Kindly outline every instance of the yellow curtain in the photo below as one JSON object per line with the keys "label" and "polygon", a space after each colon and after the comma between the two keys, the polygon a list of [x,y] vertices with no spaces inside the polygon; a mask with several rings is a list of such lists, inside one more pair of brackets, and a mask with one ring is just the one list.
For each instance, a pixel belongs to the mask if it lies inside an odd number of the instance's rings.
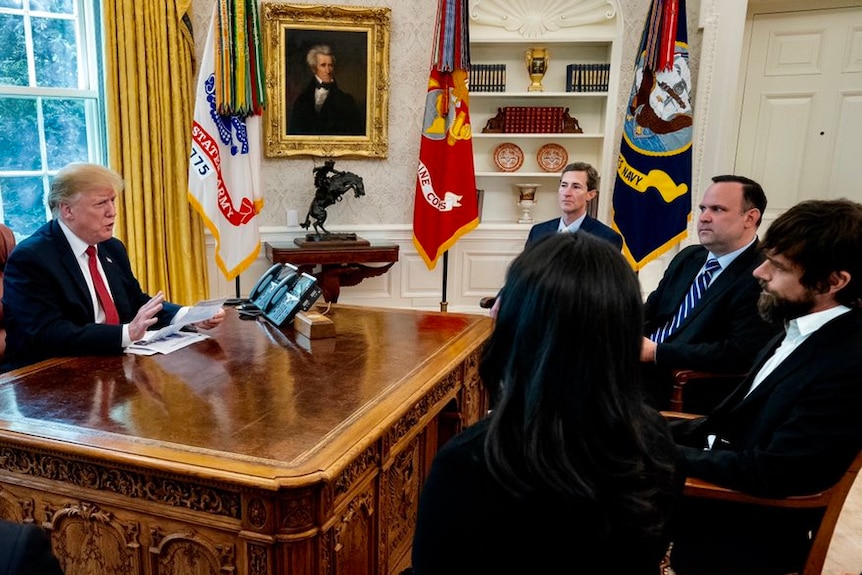
{"label": "yellow curtain", "polygon": [[187,305],[207,297],[207,275],[203,229],[199,216],[192,210],[187,198],[187,184],[194,96],[194,52],[188,15],[191,0],[105,0],[103,4],[105,36],[109,163],[125,178],[126,186],[118,201],[118,215],[114,234],[127,245],[134,271],[144,290],[152,294],[162,289],[171,302]]}

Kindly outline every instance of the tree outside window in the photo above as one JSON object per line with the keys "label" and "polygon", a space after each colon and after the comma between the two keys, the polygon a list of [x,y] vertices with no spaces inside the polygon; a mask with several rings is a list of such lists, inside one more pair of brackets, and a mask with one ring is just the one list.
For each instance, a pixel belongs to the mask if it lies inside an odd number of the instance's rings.
{"label": "tree outside window", "polygon": [[0,0],[0,219],[13,230],[18,241],[28,236],[51,217],[46,200],[51,178],[62,167],[71,162],[103,163],[106,155],[104,140],[104,106],[98,0]]}

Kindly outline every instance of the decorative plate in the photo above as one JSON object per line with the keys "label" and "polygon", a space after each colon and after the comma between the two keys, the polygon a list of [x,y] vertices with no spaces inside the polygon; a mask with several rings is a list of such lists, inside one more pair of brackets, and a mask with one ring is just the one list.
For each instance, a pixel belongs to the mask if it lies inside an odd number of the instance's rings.
{"label": "decorative plate", "polygon": [[568,156],[564,147],[554,143],[549,143],[540,147],[537,153],[537,162],[542,169],[548,172],[559,172],[568,163]]}
{"label": "decorative plate", "polygon": [[495,164],[501,171],[508,172],[513,172],[519,170],[523,164],[524,158],[523,150],[513,143],[503,143],[496,147],[493,154]]}

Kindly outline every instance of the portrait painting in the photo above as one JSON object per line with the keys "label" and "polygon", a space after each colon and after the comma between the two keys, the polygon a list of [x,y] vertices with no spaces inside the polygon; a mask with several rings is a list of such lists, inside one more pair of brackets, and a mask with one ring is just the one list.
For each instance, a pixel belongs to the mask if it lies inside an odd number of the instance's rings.
{"label": "portrait painting", "polygon": [[270,157],[305,155],[326,157],[347,156],[387,157],[388,141],[388,78],[390,9],[265,3],[263,7],[267,88],[267,104],[264,124],[265,154]]}

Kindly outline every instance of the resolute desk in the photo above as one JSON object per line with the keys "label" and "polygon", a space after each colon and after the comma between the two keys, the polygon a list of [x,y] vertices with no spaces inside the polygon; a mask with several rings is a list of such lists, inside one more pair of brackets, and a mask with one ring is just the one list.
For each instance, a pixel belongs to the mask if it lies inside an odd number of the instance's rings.
{"label": "resolute desk", "polygon": [[309,340],[289,329],[280,330],[260,321],[240,321],[233,309],[211,338],[168,355],[58,358],[0,376],[0,516],[20,522],[34,522],[46,528],[67,575],[124,573],[138,575],[398,574],[408,563],[420,487],[438,447],[462,427],[479,419],[489,407],[476,370],[481,348],[491,331],[493,322],[484,316],[353,307],[334,305],[330,313],[336,327],[336,338]]}

